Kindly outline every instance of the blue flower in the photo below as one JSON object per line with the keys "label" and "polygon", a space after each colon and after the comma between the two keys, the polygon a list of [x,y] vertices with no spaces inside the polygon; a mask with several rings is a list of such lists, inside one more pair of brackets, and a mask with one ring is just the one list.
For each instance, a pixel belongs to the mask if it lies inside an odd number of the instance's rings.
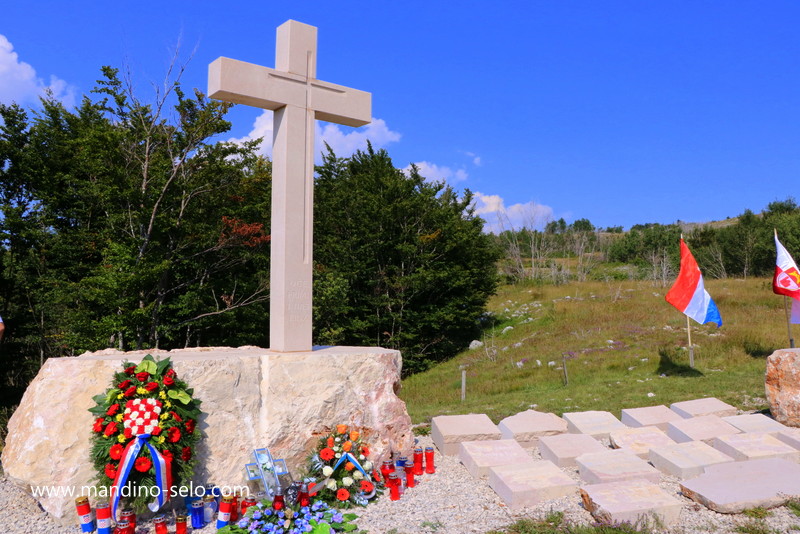
{"label": "blue flower", "polygon": [[258,520],[262,518],[262,514],[261,511],[257,510],[253,513],[252,517],[253,519]]}
{"label": "blue flower", "polygon": [[285,512],[283,510],[279,510],[277,513],[277,516],[282,519],[285,517]]}
{"label": "blue flower", "polygon": [[237,526],[240,528],[246,528],[248,525],[250,521],[246,518],[242,518],[237,522]]}
{"label": "blue flower", "polygon": [[337,523],[341,523],[343,520],[344,519],[342,514],[338,512],[334,514],[332,518],[333,522]]}

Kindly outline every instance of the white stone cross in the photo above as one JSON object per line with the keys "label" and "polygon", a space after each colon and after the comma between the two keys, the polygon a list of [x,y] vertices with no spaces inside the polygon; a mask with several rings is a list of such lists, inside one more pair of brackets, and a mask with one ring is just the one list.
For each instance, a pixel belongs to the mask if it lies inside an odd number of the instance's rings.
{"label": "white stone cross", "polygon": [[312,349],[312,283],[314,120],[318,119],[350,126],[363,126],[371,121],[371,93],[316,80],[317,27],[289,20],[277,28],[276,69],[221,57],[209,65],[209,97],[274,111],[272,185],[270,291],[270,348],[277,351],[308,351]]}

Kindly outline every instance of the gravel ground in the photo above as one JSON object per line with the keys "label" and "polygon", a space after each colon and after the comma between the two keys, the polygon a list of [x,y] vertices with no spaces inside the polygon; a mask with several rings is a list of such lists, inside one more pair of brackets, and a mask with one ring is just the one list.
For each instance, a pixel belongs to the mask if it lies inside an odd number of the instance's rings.
{"label": "gravel ground", "polygon": [[[535,507],[512,512],[507,509],[486,482],[474,480],[455,457],[442,456],[437,454],[437,473],[430,475],[423,475],[415,488],[410,488],[398,502],[388,499],[388,492],[364,509],[354,511],[359,514],[358,526],[372,534],[443,533],[447,534],[484,533],[493,529],[499,529],[523,518],[543,519],[551,511],[563,511],[565,520],[574,523],[589,524],[593,522],[591,515],[584,509],[578,495],[545,502]],[[0,525],[7,534],[77,534],[81,532],[78,526],[63,527],[55,523],[28,494],[2,477],[0,481]],[[681,496],[677,478],[662,476],[661,487],[684,503],[679,524],[668,532],[676,534],[703,533],[736,533],[735,529],[755,521],[743,515],[718,514]],[[800,519],[783,506],[772,510],[764,522],[774,533],[800,532]],[[141,519],[136,534],[149,534],[152,530],[151,521]],[[429,436],[419,437],[419,444],[423,446],[433,445]],[[216,531],[213,524],[195,532],[209,534]],[[567,472],[578,482],[578,473],[576,469]],[[530,454],[535,458],[540,459],[535,448]],[[763,531],[747,530],[754,533]]]}

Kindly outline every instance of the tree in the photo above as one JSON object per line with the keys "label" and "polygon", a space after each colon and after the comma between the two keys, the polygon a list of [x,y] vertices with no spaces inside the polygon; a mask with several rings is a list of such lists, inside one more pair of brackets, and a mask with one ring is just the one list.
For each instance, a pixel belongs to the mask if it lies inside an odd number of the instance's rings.
{"label": "tree", "polygon": [[469,190],[461,198],[450,186],[425,181],[413,165],[408,175],[395,167],[385,150],[375,151],[370,145],[365,152],[359,151],[348,159],[338,159],[329,149],[318,172],[315,203],[315,340],[321,342],[384,346],[401,350],[404,355],[404,373],[420,371],[455,354],[477,335],[477,322],[497,284],[496,262],[501,254],[490,237],[482,232],[483,221],[475,215]]}

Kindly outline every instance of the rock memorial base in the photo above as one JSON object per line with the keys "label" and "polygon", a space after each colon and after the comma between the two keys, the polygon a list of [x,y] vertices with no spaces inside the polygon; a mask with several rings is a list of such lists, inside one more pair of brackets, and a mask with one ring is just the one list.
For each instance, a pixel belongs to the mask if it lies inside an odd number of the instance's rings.
{"label": "rock memorial base", "polygon": [[[203,414],[197,427],[204,435],[197,449],[198,464],[195,470],[194,484],[244,485],[244,468],[254,448],[268,446],[277,457],[286,459],[292,470],[303,463],[319,438],[339,422],[363,429],[374,462],[394,450],[410,452],[414,441],[405,404],[394,394],[399,386],[402,360],[399,351],[366,347],[324,347],[307,352],[281,353],[253,347],[124,352],[109,350],[47,361],[29,387],[10,421],[1,463],[7,478],[24,487],[73,487],[78,496],[82,486],[90,486],[94,475],[89,452],[93,418],[88,409],[94,405],[91,397],[105,392],[123,361],[139,362],[147,353],[158,359],[169,356],[178,375],[194,389],[194,396],[202,401]],[[61,494],[38,499],[44,510],[68,525],[74,523],[74,496]]]}

